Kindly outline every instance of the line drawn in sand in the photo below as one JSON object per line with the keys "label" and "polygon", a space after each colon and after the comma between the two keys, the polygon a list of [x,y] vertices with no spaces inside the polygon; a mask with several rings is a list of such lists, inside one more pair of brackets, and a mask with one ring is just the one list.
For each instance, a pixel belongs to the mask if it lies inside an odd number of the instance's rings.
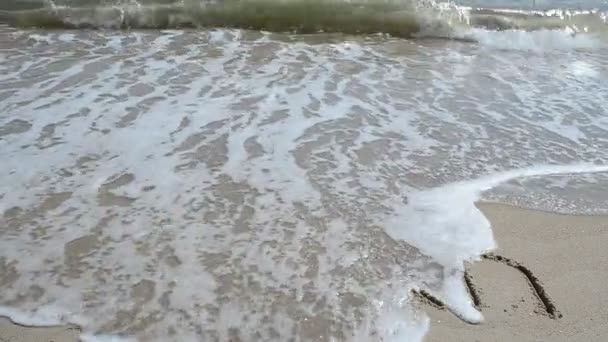
{"label": "line drawn in sand", "polygon": [[[481,255],[483,260],[497,262],[515,269],[526,279],[535,297],[548,316],[552,319],[562,318],[562,314],[558,310],[540,281],[533,273],[530,269],[515,260],[498,255],[490,253]],[[483,305],[479,291],[474,284],[474,281],[470,273],[465,271],[464,274],[464,281],[475,307],[481,312]],[[438,298],[427,291],[423,290],[412,290],[415,295],[424,303],[441,310],[446,310],[447,306]]]}
{"label": "line drawn in sand", "polygon": [[550,298],[540,280],[535,276],[531,270],[522,264],[512,259],[490,253],[482,255],[482,259],[498,262],[511,267],[520,272],[527,280],[533,292],[550,318],[554,319],[561,318],[562,314],[558,310],[553,302]]}

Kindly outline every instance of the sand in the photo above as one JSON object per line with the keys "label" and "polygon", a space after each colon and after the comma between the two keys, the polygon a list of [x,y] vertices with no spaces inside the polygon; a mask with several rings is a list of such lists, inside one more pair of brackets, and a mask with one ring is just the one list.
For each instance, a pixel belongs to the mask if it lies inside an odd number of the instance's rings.
{"label": "sand", "polygon": [[[496,204],[479,204],[481,208],[492,223],[495,238],[499,247],[493,254],[511,260],[509,266],[505,260],[485,260],[468,266],[471,283],[480,301],[480,308],[485,318],[483,324],[473,325],[462,322],[448,311],[430,306],[420,300],[419,306],[428,313],[433,321],[425,342],[448,341],[608,341],[608,292],[605,285],[608,280],[608,217],[560,215]],[[78,341],[79,330],[74,327],[25,327],[14,324],[6,319],[0,319],[0,342],[69,342]],[[530,272],[537,281],[537,291],[533,287],[528,278],[517,265]],[[539,289],[544,292],[545,304],[538,296]],[[547,304],[555,308],[550,314]]]}
{"label": "sand", "polygon": [[45,327],[27,327],[18,325],[5,318],[0,318],[0,342],[75,342],[79,340],[80,331],[77,327],[69,326]]}
{"label": "sand", "polygon": [[469,273],[481,302],[480,308],[485,318],[483,323],[478,325],[466,324],[445,310],[438,310],[427,306],[426,310],[431,318],[431,328],[426,337],[425,342],[448,341],[608,341],[608,292],[605,285],[608,281],[608,217],[559,215],[495,204],[478,205],[491,221],[495,238],[499,248],[493,253],[513,260],[528,269],[537,279],[556,310],[554,317],[550,316],[536,294],[526,276],[520,270],[497,261],[485,260],[469,266]]}

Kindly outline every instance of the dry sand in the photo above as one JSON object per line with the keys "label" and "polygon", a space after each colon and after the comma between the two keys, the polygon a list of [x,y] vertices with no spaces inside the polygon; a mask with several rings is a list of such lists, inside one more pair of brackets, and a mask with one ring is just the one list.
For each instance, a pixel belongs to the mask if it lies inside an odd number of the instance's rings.
{"label": "dry sand", "polygon": [[494,254],[512,259],[533,273],[557,310],[554,318],[550,317],[527,278],[520,270],[497,261],[487,260],[471,265],[469,272],[481,302],[480,308],[485,319],[481,325],[470,325],[459,320],[448,312],[431,308],[425,309],[431,317],[431,327],[425,342],[495,341],[608,341],[608,248],[608,216],[581,216],[559,215],[495,204],[481,204],[480,207],[492,223],[494,235],[499,247]]}
{"label": "dry sand", "polygon": [[[495,341],[608,341],[608,291],[606,287],[608,280],[608,217],[574,216],[553,214],[495,204],[479,204],[492,223],[494,234],[499,247],[495,254],[513,260],[510,267],[504,261],[486,260],[470,266],[469,271],[472,283],[481,302],[480,308],[486,320],[481,324],[473,325],[464,323],[447,311],[428,306],[423,307],[432,318],[431,328],[425,342]],[[78,330],[73,327],[57,327],[33,328],[16,325],[5,319],[0,319],[0,342],[72,342],[78,340]],[[554,317],[547,313],[547,306],[543,304],[527,277],[514,265],[522,265],[538,279],[538,285],[545,291],[547,299],[555,308]]]}

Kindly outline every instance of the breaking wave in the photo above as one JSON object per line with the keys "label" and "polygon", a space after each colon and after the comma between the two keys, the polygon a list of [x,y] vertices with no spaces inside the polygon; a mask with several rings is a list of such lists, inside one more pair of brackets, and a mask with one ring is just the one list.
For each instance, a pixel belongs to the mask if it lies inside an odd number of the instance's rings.
{"label": "breaking wave", "polygon": [[83,0],[66,3],[47,2],[36,9],[28,2],[19,1],[20,6],[0,6],[0,23],[22,28],[95,29],[170,29],[203,28],[233,28],[306,34],[322,32],[352,34],[388,34],[392,36],[410,38],[415,37],[468,38],[459,33],[475,28],[499,31],[512,30],[526,31],[549,30],[568,30],[575,34],[581,32],[602,33],[606,31],[606,13],[599,11],[569,11],[565,10],[535,11],[522,11],[468,8],[445,3],[396,1],[294,0],[251,0],[245,1],[231,0],[216,2],[195,0],[175,2],[167,0],[116,2]]}

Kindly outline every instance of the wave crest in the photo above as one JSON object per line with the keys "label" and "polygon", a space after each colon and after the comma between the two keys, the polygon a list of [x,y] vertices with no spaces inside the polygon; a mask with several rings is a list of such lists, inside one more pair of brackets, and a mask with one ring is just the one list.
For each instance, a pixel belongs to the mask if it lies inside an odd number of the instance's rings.
{"label": "wave crest", "polygon": [[324,32],[351,34],[374,34],[379,33],[408,38],[416,37],[463,38],[456,33],[473,28],[481,28],[494,31],[516,30],[527,31],[568,29],[574,32],[605,32],[607,28],[605,13],[595,11],[571,12],[560,10],[533,12],[481,9],[473,9],[429,1],[410,2],[402,1],[365,1],[353,2],[342,0],[252,0],[244,1],[230,0],[221,2],[191,1],[176,3],[157,2],[143,5],[137,2],[72,6],[50,6],[34,9],[0,11],[0,22],[23,28],[100,29],[152,29],[219,28],[223,27],[304,34]]}

